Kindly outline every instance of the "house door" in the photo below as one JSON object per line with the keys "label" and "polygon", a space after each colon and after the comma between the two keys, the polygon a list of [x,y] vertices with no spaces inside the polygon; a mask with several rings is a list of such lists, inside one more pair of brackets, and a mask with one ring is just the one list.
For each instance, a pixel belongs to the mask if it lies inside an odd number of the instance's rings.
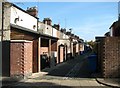
{"label": "house door", "polygon": [[59,48],[59,54],[58,59],[58,63],[65,61],[65,49],[64,45],[60,45]]}

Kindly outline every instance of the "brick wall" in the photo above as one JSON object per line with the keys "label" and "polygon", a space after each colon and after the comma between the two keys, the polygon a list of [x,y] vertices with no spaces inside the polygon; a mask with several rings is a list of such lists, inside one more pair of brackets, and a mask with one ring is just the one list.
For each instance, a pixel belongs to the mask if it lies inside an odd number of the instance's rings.
{"label": "brick wall", "polygon": [[13,41],[15,42],[11,42],[10,51],[10,74],[11,78],[13,76],[24,76],[28,75],[32,73],[32,42],[25,42],[23,41],[19,42],[15,41],[17,42]]}
{"label": "brick wall", "polygon": [[104,42],[103,37],[102,40],[101,38],[97,44],[97,57],[98,55],[97,64],[97,70],[99,73],[100,71],[102,75],[103,73],[103,67],[102,63],[103,65],[102,61],[103,62],[102,58],[104,57]]}
{"label": "brick wall", "polygon": [[24,44],[24,75],[28,75],[32,73],[32,59],[33,55],[32,50],[33,52],[32,43],[33,42],[27,42],[25,43]]}
{"label": "brick wall", "polygon": [[11,63],[10,70],[10,75],[13,76],[17,75],[15,76],[19,75],[23,75],[24,73],[24,44],[22,43],[18,43],[12,42],[11,44],[11,48],[10,52],[11,50],[10,55],[10,65]]}
{"label": "brick wall", "polygon": [[57,51],[57,41],[52,41],[51,44],[51,51]]}
{"label": "brick wall", "polygon": [[120,65],[119,61],[120,63],[120,57],[119,59],[120,55],[120,38],[118,37],[106,37],[108,38],[104,38],[100,43],[99,45],[98,43],[98,55],[99,55],[98,57],[99,65],[101,65],[101,72],[103,77],[108,78],[108,77],[112,78],[116,77],[120,77]]}
{"label": "brick wall", "polygon": [[40,54],[44,54],[44,53],[48,55],[48,47],[41,47],[40,50]]}

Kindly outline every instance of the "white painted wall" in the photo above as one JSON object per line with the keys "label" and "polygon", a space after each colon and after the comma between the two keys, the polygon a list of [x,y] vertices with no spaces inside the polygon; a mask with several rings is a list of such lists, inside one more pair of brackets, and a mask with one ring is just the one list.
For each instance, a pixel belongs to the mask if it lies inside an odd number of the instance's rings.
{"label": "white painted wall", "polygon": [[66,44],[67,45],[67,49],[68,49],[67,53],[70,53],[70,41],[68,40],[58,40],[58,45],[64,44],[62,45]]}
{"label": "white painted wall", "polygon": [[69,36],[60,31],[60,39],[69,39]]}
{"label": "white painted wall", "polygon": [[63,39],[63,32],[60,31],[59,35],[60,33],[60,39]]}
{"label": "white painted wall", "polygon": [[57,31],[54,27],[53,30],[53,35],[51,36],[56,37],[57,37]]}
{"label": "white painted wall", "polygon": [[113,27],[111,27],[110,32],[110,36],[113,36]]}
{"label": "white painted wall", "polygon": [[[10,23],[18,25],[32,30],[37,31],[37,18],[34,17],[24,12],[13,6],[11,8],[11,18]],[[15,22],[15,18],[19,18],[19,22],[18,20],[16,24]],[[36,26],[35,29],[33,28],[34,24]]]}
{"label": "white painted wall", "polygon": [[40,33],[44,33],[45,28],[45,24],[41,22],[38,22],[38,30]]}
{"label": "white painted wall", "polygon": [[[45,24],[41,22],[39,22],[38,25],[38,31],[41,33],[48,35],[53,36],[53,30],[52,26]],[[55,32],[55,31],[54,30],[54,32]],[[54,36],[55,36],[55,35],[54,34]]]}
{"label": "white painted wall", "polygon": [[45,24],[45,29],[44,33],[48,35],[52,36],[52,26]]}
{"label": "white painted wall", "polygon": [[66,34],[62,33],[62,37],[61,35],[62,39],[66,39]]}
{"label": "white painted wall", "polygon": [[66,39],[69,39],[69,37],[70,36],[66,35]]}
{"label": "white painted wall", "polygon": [[84,51],[84,44],[82,43],[80,43],[80,51]]}

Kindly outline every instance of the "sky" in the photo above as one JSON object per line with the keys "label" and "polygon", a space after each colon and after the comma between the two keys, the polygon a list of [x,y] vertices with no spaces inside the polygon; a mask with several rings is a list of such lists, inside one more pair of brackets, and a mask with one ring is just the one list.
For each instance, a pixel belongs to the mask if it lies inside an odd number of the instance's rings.
{"label": "sky", "polygon": [[115,20],[116,22],[118,18],[118,3],[116,2],[19,2],[15,2],[15,4],[25,10],[27,9],[27,7],[37,6],[38,8],[38,16],[40,21],[41,21],[45,18],[49,18],[48,17],[52,19],[52,24],[60,24],[61,28],[66,28],[68,32],[71,27],[72,29],[72,33],[73,33],[83,39],[88,41],[93,40],[95,40],[95,36],[104,36],[105,33],[109,31],[109,28]]}

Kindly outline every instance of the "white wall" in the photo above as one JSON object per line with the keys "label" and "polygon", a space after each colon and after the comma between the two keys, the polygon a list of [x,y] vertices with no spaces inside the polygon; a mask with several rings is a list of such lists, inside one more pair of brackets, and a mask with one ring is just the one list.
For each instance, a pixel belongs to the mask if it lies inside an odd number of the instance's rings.
{"label": "white wall", "polygon": [[41,33],[43,33],[45,29],[45,24],[41,22],[38,22],[38,31]]}
{"label": "white wall", "polygon": [[63,33],[63,39],[66,39],[66,34]]}
{"label": "white wall", "polygon": [[67,53],[70,53],[70,41],[68,40],[58,40],[58,45],[64,44],[62,45],[66,44],[67,46]]}
{"label": "white wall", "polygon": [[60,39],[69,39],[69,36],[64,33],[60,31]]}
{"label": "white wall", "polygon": [[53,37],[57,37],[57,31],[54,27],[53,30]]}
{"label": "white wall", "polygon": [[52,36],[52,26],[45,24],[45,29],[44,33],[48,35]]}
{"label": "white wall", "polygon": [[60,39],[63,39],[63,32],[60,31]]}
{"label": "white wall", "polygon": [[111,27],[110,32],[110,36],[113,36],[113,27]]}
{"label": "white wall", "polygon": [[[10,23],[18,25],[32,30],[37,31],[37,18],[34,17],[24,12],[13,6],[11,8],[11,18]],[[18,20],[16,24],[15,22],[15,18],[19,18],[19,22]],[[34,24],[36,26],[34,30],[33,28]]]}
{"label": "white wall", "polygon": [[84,51],[84,44],[82,43],[80,43],[80,51]]}
{"label": "white wall", "polygon": [[69,39],[69,37],[70,36],[66,35],[66,39]]}
{"label": "white wall", "polygon": [[[38,31],[44,34],[48,35],[53,36],[53,30],[52,26],[45,24],[41,22],[39,22],[38,25]],[[55,31],[54,30],[54,32],[55,32]],[[54,34],[54,36],[55,36],[55,35]]]}

